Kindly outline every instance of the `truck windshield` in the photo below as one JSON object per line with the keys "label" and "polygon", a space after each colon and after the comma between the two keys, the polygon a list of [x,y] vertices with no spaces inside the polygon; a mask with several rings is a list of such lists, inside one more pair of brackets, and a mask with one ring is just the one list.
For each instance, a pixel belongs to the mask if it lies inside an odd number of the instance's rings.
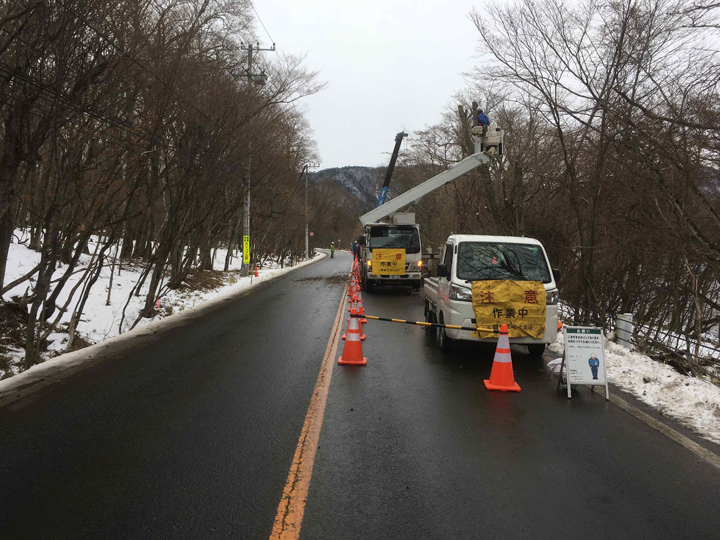
{"label": "truck windshield", "polygon": [[410,226],[391,226],[387,227],[370,227],[370,249],[381,248],[405,248],[407,254],[420,253],[420,240],[417,228]]}
{"label": "truck windshield", "polygon": [[470,242],[461,242],[458,249],[457,266],[457,277],[462,280],[470,281],[495,280],[540,281],[544,283],[551,283],[551,275],[548,269],[544,252],[540,246],[530,244]]}

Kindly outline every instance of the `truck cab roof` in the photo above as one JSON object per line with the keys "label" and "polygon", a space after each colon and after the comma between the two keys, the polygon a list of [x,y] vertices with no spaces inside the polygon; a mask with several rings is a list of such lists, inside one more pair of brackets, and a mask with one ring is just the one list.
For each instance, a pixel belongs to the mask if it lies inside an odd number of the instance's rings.
{"label": "truck cab roof", "polygon": [[449,236],[447,242],[457,243],[462,242],[477,242],[500,243],[511,243],[537,245],[542,246],[541,242],[535,239],[526,237],[505,236],[483,235],[454,234],[454,235]]}

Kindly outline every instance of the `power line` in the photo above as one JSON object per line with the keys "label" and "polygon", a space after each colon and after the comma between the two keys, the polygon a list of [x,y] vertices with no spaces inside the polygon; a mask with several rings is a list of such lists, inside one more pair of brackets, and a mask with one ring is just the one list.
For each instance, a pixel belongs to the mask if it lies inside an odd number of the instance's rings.
{"label": "power line", "polygon": [[169,91],[174,94],[198,113],[209,121],[216,125],[219,129],[223,129],[221,125],[211,118],[174,89],[154,72],[148,68],[118,45],[109,37],[96,28],[85,18],[67,5],[65,0],[59,0],[65,9],[71,12],[84,24],[124,56],[144,70],[149,73]]}
{"label": "power line", "polygon": [[[89,107],[65,96],[58,94],[55,89],[45,84],[39,83],[29,76],[20,77],[18,70],[10,71],[20,83],[29,86],[33,86],[41,90],[40,98],[49,99],[55,98],[68,104],[70,109],[77,113],[84,114],[101,121],[111,127],[126,133],[138,139],[136,143],[122,139],[106,131],[102,132],[104,137],[114,138],[125,145],[141,146],[139,142],[156,145],[174,151],[180,156],[192,161],[199,159],[204,162],[210,168],[226,174],[230,173],[231,169],[224,169],[207,162],[207,158],[182,147],[160,135],[149,137],[148,133],[143,134],[134,130],[132,124],[125,120],[116,116],[100,110],[96,107]],[[37,109],[48,115],[54,114],[54,111],[45,109],[36,102],[31,102],[16,96],[4,93],[5,97],[15,100]],[[7,67],[0,63],[0,71],[9,72]],[[27,111],[34,116],[43,119],[42,115]],[[146,132],[151,131],[147,128],[140,128]],[[76,126],[79,131],[87,132]]]}
{"label": "power line", "polygon": [[253,2],[251,1],[250,0],[250,5],[253,10],[269,38],[270,38],[271,42],[275,43],[275,41],[270,35],[260,16],[255,7]]}

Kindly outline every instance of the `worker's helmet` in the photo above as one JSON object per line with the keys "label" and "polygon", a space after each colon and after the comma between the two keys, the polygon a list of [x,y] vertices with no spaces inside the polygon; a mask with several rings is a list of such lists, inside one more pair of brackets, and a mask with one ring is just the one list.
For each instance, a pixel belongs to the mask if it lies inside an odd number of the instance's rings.
{"label": "worker's helmet", "polygon": [[483,109],[479,107],[477,108],[478,112],[483,112]]}

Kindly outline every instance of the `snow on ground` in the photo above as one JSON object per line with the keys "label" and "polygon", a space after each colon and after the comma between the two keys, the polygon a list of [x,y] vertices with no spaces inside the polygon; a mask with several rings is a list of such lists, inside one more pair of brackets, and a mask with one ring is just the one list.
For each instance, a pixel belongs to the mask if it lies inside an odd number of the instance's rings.
{"label": "snow on ground", "polygon": [[[110,305],[106,305],[110,280],[111,268],[109,264],[102,269],[100,277],[93,287],[84,309],[76,332],[89,343],[98,343],[129,330],[144,305],[149,277],[137,297],[134,293],[128,300],[131,290],[141,276],[142,263],[124,264],[120,272],[116,265],[113,279]],[[152,319],[142,318],[138,327],[188,309],[217,297],[237,293],[297,267],[280,268],[276,262],[268,262],[258,269],[259,276],[240,277],[242,255],[240,251],[231,261],[229,272],[202,273],[215,277],[210,290],[208,286],[193,290],[183,288],[169,291],[159,302],[158,314]],[[17,230],[9,252],[5,283],[9,283],[30,271],[40,261],[40,254],[29,249],[17,240],[24,241],[23,231]],[[91,255],[83,255],[77,270],[65,286],[57,302],[58,307],[64,305],[68,299],[73,288],[83,277],[83,270],[91,259]],[[48,351],[43,357],[48,358],[65,352],[68,336],[67,332],[50,333]],[[82,285],[74,293],[71,301],[58,326],[66,330],[73,310],[81,295]],[[21,297],[29,287],[34,286],[35,280],[26,282],[12,289],[2,296],[7,301],[17,296]],[[19,372],[19,364],[24,355],[24,350],[10,349],[11,370],[14,375]],[[214,269],[223,270],[227,250],[218,249],[214,263]],[[53,275],[53,280],[59,278],[68,268],[62,264]],[[89,242],[90,254],[95,251],[95,238]],[[124,308],[125,314],[121,330],[120,325]],[[323,253],[317,253],[316,258],[323,257]]]}
{"label": "snow on ground", "polygon": [[[611,383],[658,410],[661,414],[674,418],[697,432],[706,439],[720,444],[720,388],[712,383],[695,377],[682,375],[669,366],[609,341],[606,341],[605,357],[608,378]],[[550,346],[550,350],[558,354],[563,354],[564,346],[564,332],[558,332],[558,341]]]}

